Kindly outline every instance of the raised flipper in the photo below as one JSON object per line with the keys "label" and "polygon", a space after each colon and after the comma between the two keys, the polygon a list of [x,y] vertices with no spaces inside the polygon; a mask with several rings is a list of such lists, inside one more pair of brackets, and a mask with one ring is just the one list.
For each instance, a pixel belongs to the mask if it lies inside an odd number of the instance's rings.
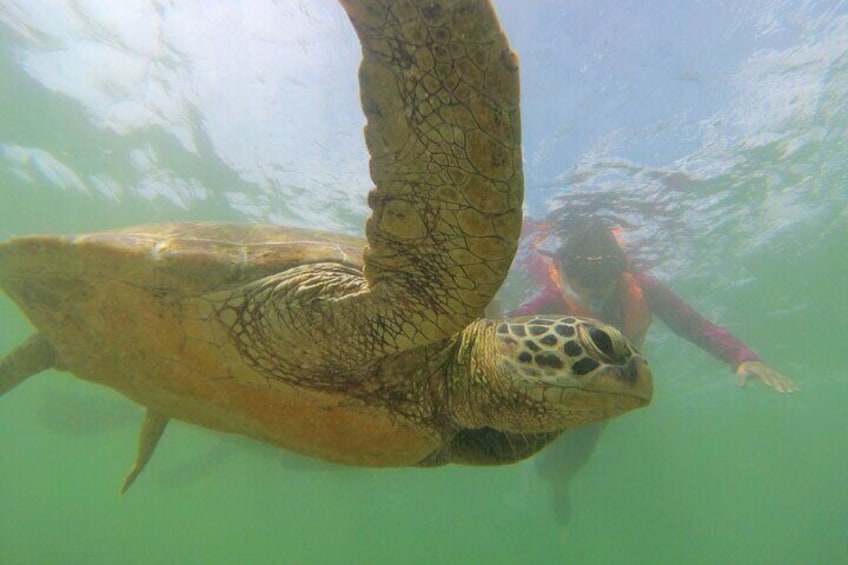
{"label": "raised flipper", "polygon": [[125,493],[141,472],[151,457],[167,425],[170,418],[152,409],[147,409],[144,418],[139,438],[136,461],[126,477],[121,490],[121,494]]}
{"label": "raised flipper", "polygon": [[[301,359],[323,354],[323,340],[334,343],[338,365],[332,370],[344,374],[376,358],[448,338],[482,315],[484,309],[504,281],[517,248],[522,222],[523,179],[520,136],[518,64],[488,0],[395,1],[341,0],[363,47],[359,76],[361,101],[367,124],[364,133],[370,156],[370,174],[375,186],[367,200],[373,212],[366,225],[367,248],[363,252],[365,282],[349,271],[330,266],[307,266],[284,277],[267,279],[256,299],[274,306],[263,317],[282,320],[279,296],[298,304],[298,318],[277,348],[297,344]],[[323,281],[347,280],[345,289]],[[304,349],[303,344],[316,343],[316,348]],[[231,308],[248,308],[235,303]]]}
{"label": "raised flipper", "polygon": [[57,359],[55,351],[49,340],[42,334],[36,333],[0,360],[0,396],[9,391],[29,377],[47,369],[54,367]]}

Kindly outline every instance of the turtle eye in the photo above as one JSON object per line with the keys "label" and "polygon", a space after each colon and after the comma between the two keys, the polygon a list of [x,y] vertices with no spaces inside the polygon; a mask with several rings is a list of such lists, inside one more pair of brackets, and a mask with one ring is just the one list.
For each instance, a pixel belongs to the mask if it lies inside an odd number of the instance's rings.
{"label": "turtle eye", "polygon": [[593,342],[601,352],[610,357],[614,357],[615,353],[614,353],[612,340],[606,332],[595,327],[592,327],[589,331],[589,335]]}

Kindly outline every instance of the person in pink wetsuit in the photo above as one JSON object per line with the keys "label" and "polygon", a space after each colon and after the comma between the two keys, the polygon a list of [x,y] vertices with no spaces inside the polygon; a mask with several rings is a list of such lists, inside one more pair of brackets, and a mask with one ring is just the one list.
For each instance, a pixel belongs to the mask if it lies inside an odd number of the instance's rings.
{"label": "person in pink wetsuit", "polygon": [[[724,329],[709,322],[667,287],[649,275],[630,268],[624,252],[607,224],[599,220],[585,222],[576,227],[564,245],[554,253],[545,253],[532,248],[525,262],[527,272],[540,286],[538,293],[527,302],[507,313],[508,317],[542,314],[570,314],[595,318],[618,327],[638,348],[642,345],[653,318],[659,318],[674,332],[729,365],[738,376],[740,387],[752,376],[779,393],[792,393],[798,390],[791,380],[768,366],[748,347]],[[589,458],[605,425],[601,423],[572,429],[564,433],[536,459],[537,470],[554,486],[556,516],[561,523],[567,523],[571,517],[567,483]]]}

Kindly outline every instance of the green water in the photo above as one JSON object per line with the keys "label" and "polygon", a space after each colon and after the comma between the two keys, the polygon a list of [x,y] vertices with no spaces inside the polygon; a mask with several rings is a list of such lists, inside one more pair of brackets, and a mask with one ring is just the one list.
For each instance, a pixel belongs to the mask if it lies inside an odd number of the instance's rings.
{"label": "green water", "polygon": [[[0,564],[218,563],[848,563],[848,442],[846,435],[848,304],[848,58],[845,45],[848,16],[838,1],[797,8],[778,2],[755,2],[741,9],[715,2],[683,9],[674,4],[604,3],[567,5],[541,1],[531,10],[504,0],[496,4],[522,64],[528,209],[539,216],[564,194],[568,205],[622,218],[636,255],[706,316],[730,329],[802,388],[798,395],[779,395],[752,383],[740,391],[729,369],[655,323],[645,348],[656,378],[653,405],[611,422],[588,465],[571,482],[572,520],[565,526],[555,519],[552,484],[538,475],[534,460],[503,468],[351,469],[315,462],[247,440],[173,423],[137,485],[124,497],[117,493],[134,455],[140,409],[111,392],[51,370],[30,380],[2,398],[0,425]],[[138,1],[110,10],[107,3],[17,2],[1,0],[0,23],[0,238],[35,232],[76,232],[173,219],[263,220],[357,232],[368,212],[363,199],[369,186],[355,86],[356,42],[334,2],[219,5],[213,11],[186,1],[179,10]],[[0,351],[6,352],[30,334],[29,324],[5,296],[0,296]],[[517,272],[503,297],[507,305],[526,293]],[[289,19],[306,31],[280,30]],[[667,17],[684,31],[666,29]]]}

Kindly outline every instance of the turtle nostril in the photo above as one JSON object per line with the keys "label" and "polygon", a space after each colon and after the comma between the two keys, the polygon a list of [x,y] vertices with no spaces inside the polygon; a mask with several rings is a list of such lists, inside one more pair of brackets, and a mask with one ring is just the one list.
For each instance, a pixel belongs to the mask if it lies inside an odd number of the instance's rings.
{"label": "turtle nostril", "polygon": [[614,355],[612,340],[606,332],[595,327],[591,327],[589,331],[590,336],[595,345],[599,348],[601,352],[611,357]]}

